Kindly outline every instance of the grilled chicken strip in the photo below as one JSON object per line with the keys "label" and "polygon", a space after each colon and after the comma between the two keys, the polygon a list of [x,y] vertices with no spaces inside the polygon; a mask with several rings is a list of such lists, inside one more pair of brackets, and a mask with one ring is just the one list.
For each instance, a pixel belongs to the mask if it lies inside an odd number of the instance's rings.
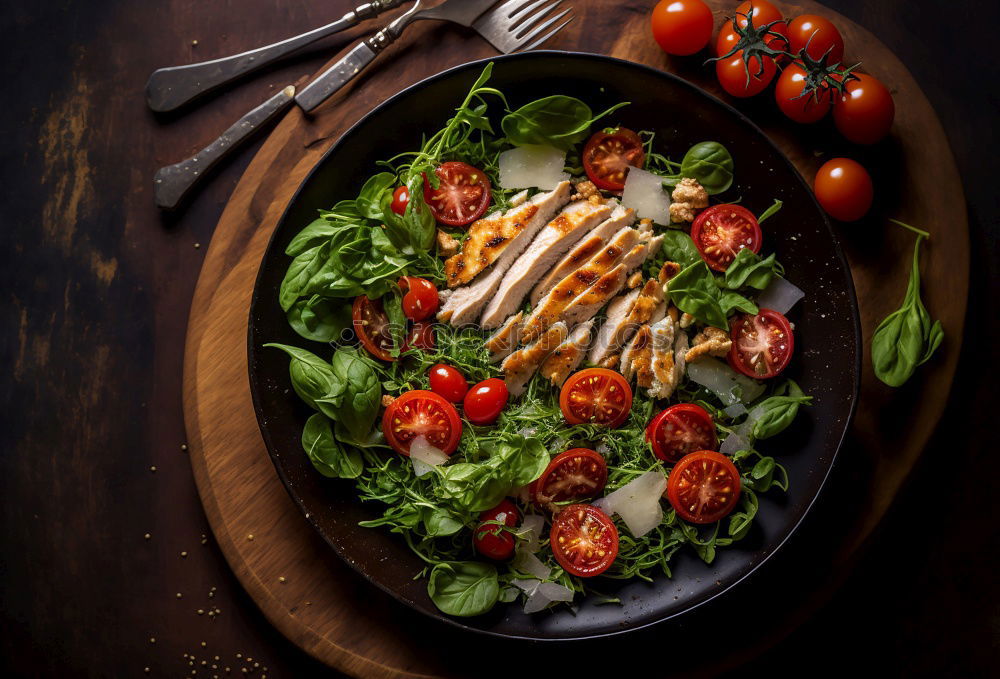
{"label": "grilled chicken strip", "polygon": [[635,220],[634,210],[618,205],[607,219],[596,227],[579,242],[563,259],[541,278],[532,290],[530,296],[530,300],[533,307],[537,306],[542,298],[567,276],[599,252],[612,236],[620,232],[622,228],[630,226]]}
{"label": "grilled chicken strip", "polygon": [[558,346],[564,342],[568,334],[568,329],[565,323],[560,322],[555,324],[546,330],[536,342],[515,352],[506,358],[501,365],[504,375],[504,380],[511,396],[520,396],[524,391],[527,383],[541,364]]}
{"label": "grilled chicken strip", "polygon": [[583,200],[569,204],[539,232],[528,248],[511,266],[505,275],[497,291],[487,306],[480,320],[480,325],[485,328],[496,328],[518,308],[536,280],[556,262],[583,234],[603,221],[612,213],[612,207]]}
{"label": "grilled chicken strip", "polygon": [[653,338],[653,383],[648,395],[658,398],[668,398],[674,391],[685,371],[685,355],[688,349],[688,336],[680,330],[678,323],[679,312],[675,307],[671,307],[662,321],[652,326]]}
{"label": "grilled chicken strip", "polygon": [[566,378],[576,369],[584,357],[587,346],[590,342],[593,321],[589,321],[576,327],[565,342],[559,345],[544,362],[539,371],[542,376],[548,379],[554,386],[561,387]]}
{"label": "grilled chicken strip", "polygon": [[511,316],[486,342],[486,346],[490,354],[490,359],[494,364],[504,359],[516,348],[520,341],[523,312],[519,312]]}
{"label": "grilled chicken strip", "polygon": [[599,364],[612,354],[618,352],[622,347],[642,325],[649,322],[657,308],[663,303],[664,295],[662,286],[656,279],[649,279],[640,290],[634,290],[618,297],[608,305],[606,322],[600,329],[597,339],[588,356],[588,362]]}

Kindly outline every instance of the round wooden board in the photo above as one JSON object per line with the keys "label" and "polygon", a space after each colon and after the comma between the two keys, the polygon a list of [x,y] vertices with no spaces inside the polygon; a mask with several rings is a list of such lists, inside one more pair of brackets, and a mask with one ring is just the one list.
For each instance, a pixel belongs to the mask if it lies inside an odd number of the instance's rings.
{"label": "round wooden board", "polygon": [[[365,74],[308,118],[294,108],[267,139],[234,192],[217,227],[198,282],[189,321],[184,370],[184,412],[195,478],[213,531],[234,572],[271,622],[304,651],[349,675],[368,677],[461,676],[470,672],[466,652],[433,643],[440,628],[391,600],[343,564],[305,521],[279,481],[260,436],[249,393],[246,350],[248,308],[258,266],[273,229],[301,181],[339,136],[378,102],[414,82],[455,65],[494,54],[488,45],[470,32],[429,22],[416,25]],[[885,227],[887,215],[949,237],[931,239],[923,260],[924,302],[947,330],[940,354],[902,390],[888,390],[872,376],[866,343],[860,408],[825,497],[837,492],[838,476],[849,489],[852,509],[826,518],[821,500],[803,533],[826,521],[822,542],[809,548],[828,552],[811,564],[811,592],[777,588],[768,593],[769,611],[755,634],[714,663],[719,667],[733,664],[782,637],[834,592],[916,461],[943,412],[960,351],[968,283],[968,229],[964,212],[954,214],[951,205],[965,205],[961,183],[941,125],[909,71],[872,34],[825,7],[806,1],[798,4],[778,3],[789,17],[806,11],[826,15],[839,25],[850,51],[862,46],[865,68],[893,89],[898,108],[892,139],[873,149],[849,151],[873,170],[881,201],[866,221],[841,229],[857,290],[866,342],[877,322],[901,302],[913,240],[904,230]],[[603,53],[670,70],[719,94],[700,58],[672,60],[661,52],[648,34],[649,0],[616,3],[615,12],[597,0],[572,0],[577,19],[545,47]],[[802,129],[782,122],[771,101],[733,102],[759,123],[809,179],[837,141],[827,128]],[[710,0],[718,23],[735,3]],[[482,648],[487,642],[477,637],[466,648]],[[690,671],[705,672],[705,663]]]}

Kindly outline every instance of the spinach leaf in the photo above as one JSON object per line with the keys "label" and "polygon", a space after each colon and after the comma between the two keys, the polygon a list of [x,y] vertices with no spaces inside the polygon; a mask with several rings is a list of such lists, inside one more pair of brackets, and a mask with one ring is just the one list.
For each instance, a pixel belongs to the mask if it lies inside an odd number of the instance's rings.
{"label": "spinach leaf", "polygon": [[503,469],[505,473],[509,475],[509,483],[511,489],[523,486],[540,477],[547,467],[550,461],[550,455],[546,448],[539,439],[520,435],[512,435],[499,445],[497,450],[490,459],[490,463],[495,467]]}
{"label": "spinach leaf", "polygon": [[407,184],[410,199],[403,215],[399,215],[391,210],[392,192],[387,190],[382,196],[381,203],[386,235],[394,247],[404,254],[410,254],[429,251],[435,245],[437,223],[423,197],[423,175],[417,174],[410,178]]}
{"label": "spinach leaf", "polygon": [[411,263],[392,244],[382,229],[363,226],[358,226],[348,229],[343,229],[324,245],[318,255],[325,258],[320,264],[309,268],[307,281],[299,282],[306,274],[300,274],[296,279],[299,295],[312,295],[317,294],[328,297],[354,297],[365,293],[372,298],[380,297],[391,289],[399,275]]}
{"label": "spinach leaf", "polygon": [[269,343],[262,346],[278,348],[290,356],[289,370],[292,386],[297,395],[309,406],[335,419],[340,396],[345,392],[346,385],[343,379],[336,374],[333,366],[310,352],[296,347],[273,343]]}
{"label": "spinach leaf", "polygon": [[342,380],[344,385],[341,410],[336,418],[356,440],[365,440],[372,430],[381,400],[381,386],[377,375],[370,365],[358,356],[356,347],[345,347],[337,350],[333,357],[332,368],[338,378]]}
{"label": "spinach leaf", "polygon": [[662,249],[668,260],[676,262],[683,268],[702,260],[701,256],[690,236],[683,231],[676,229],[670,229],[663,233]]}
{"label": "spinach leaf", "polygon": [[891,387],[899,387],[909,379],[917,367],[928,361],[942,342],[944,333],[940,321],[932,322],[920,296],[919,252],[920,243],[928,234],[896,220],[890,220],[917,233],[908,285],[901,307],[885,318],[876,328],[872,339],[871,350],[874,372],[879,379]]}
{"label": "spinach leaf", "polygon": [[286,248],[285,253],[290,256],[295,257],[308,250],[317,247],[330,239],[341,227],[324,218],[319,218],[308,225],[294,237]]}
{"label": "spinach leaf", "polygon": [[725,272],[724,283],[725,287],[734,290],[747,286],[763,291],[770,283],[775,274],[776,261],[774,252],[766,258],[762,258],[748,248],[743,248],[737,255]]}
{"label": "spinach leaf", "polygon": [[383,220],[383,211],[381,200],[384,194],[391,191],[396,182],[396,176],[390,173],[384,172],[370,177],[363,186],[356,202],[358,211],[368,219],[379,221]]}
{"label": "spinach leaf", "polygon": [[443,537],[455,534],[463,528],[464,524],[450,512],[442,508],[433,506],[428,504],[420,507],[420,517],[423,524],[428,535],[434,537]]}
{"label": "spinach leaf", "polygon": [[321,413],[315,413],[306,421],[302,436],[302,446],[315,468],[323,475],[330,478],[357,478],[364,471],[360,451],[351,447],[344,447],[333,437],[329,419]]}
{"label": "spinach leaf", "polygon": [[728,327],[728,316],[736,308],[747,313],[757,313],[758,309],[751,301],[734,292],[720,290],[715,278],[705,262],[700,260],[686,267],[670,280],[668,287],[668,294],[671,300],[679,309],[690,314],[698,320],[711,326],[724,329]]}
{"label": "spinach leaf", "polygon": [[505,497],[512,487],[508,476],[490,465],[473,463],[456,463],[437,468],[441,476],[440,492],[457,507],[469,512],[482,512],[495,506]]}
{"label": "spinach leaf", "polygon": [[696,179],[705,189],[709,195],[714,195],[724,192],[732,185],[734,164],[731,156],[727,149],[720,143],[712,141],[698,143],[689,149],[683,158],[681,164],[680,177]]}
{"label": "spinach leaf", "polygon": [[290,325],[300,336],[313,341],[329,343],[343,339],[345,331],[352,326],[352,311],[351,303],[315,295],[308,300],[299,300],[287,311],[287,318]]}
{"label": "spinach leaf", "polygon": [[758,440],[772,437],[785,430],[794,420],[797,415],[800,405],[810,405],[813,397],[804,395],[800,387],[793,380],[788,380],[774,395],[766,399],[752,409],[759,413],[752,430],[753,437]]}
{"label": "spinach leaf", "polygon": [[287,312],[299,297],[305,295],[304,291],[310,281],[321,269],[326,263],[330,245],[330,240],[301,252],[293,259],[279,288],[279,302],[283,310]]}
{"label": "spinach leaf", "polygon": [[595,117],[590,107],[582,101],[573,97],[562,95],[553,95],[533,101],[506,115],[501,122],[502,129],[510,143],[516,146],[533,145],[547,145],[566,151],[586,138],[592,124],[601,118],[628,104],[628,102],[619,103]]}
{"label": "spinach leaf", "polygon": [[443,562],[436,565],[431,571],[428,584],[428,594],[437,607],[446,614],[461,617],[468,617],[482,614],[490,610],[498,600],[500,595],[497,571],[493,565],[481,562],[467,561],[465,562]]}

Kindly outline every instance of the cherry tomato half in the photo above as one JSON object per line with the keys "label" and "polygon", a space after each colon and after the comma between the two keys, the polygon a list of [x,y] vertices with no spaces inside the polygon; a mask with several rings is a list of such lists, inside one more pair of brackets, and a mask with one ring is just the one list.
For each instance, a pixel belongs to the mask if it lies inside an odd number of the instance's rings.
{"label": "cherry tomato half", "polygon": [[827,162],[819,169],[814,180],[814,192],[819,203],[830,216],[840,221],[849,222],[855,221],[866,215],[872,205],[874,194],[872,180],[865,168],[855,161],[847,158],[835,158]]}
{"label": "cherry tomato half", "polygon": [[411,390],[403,394],[387,407],[382,420],[382,429],[386,440],[393,449],[407,457],[413,441],[417,436],[424,436],[429,444],[449,455],[456,449],[461,437],[462,427],[461,421],[455,407],[441,396],[433,392],[424,390]]}
{"label": "cherry tomato half", "polygon": [[390,208],[393,212],[401,216],[404,214],[409,202],[409,198],[408,187],[404,185],[396,188],[393,193],[393,197]]}
{"label": "cherry tomato half", "polygon": [[748,248],[755,253],[759,252],[762,242],[762,233],[756,218],[748,209],[738,205],[725,204],[712,206],[702,211],[693,222],[690,235],[700,254],[709,267],[717,271],[725,271],[733,261],[740,250]]}
{"label": "cherry tomato half", "polygon": [[713,14],[703,0],[660,0],[653,10],[651,17],[651,25],[654,38],[664,52],[678,56],[692,55],[705,47],[711,38],[713,23]]}
{"label": "cherry tomato half", "polygon": [[411,349],[420,349],[425,350],[434,349],[436,345],[436,340],[434,326],[430,323],[415,323],[404,338],[402,351],[407,351]]}
{"label": "cherry tomato half", "polygon": [[452,226],[464,226],[478,219],[486,212],[491,200],[491,185],[485,173],[470,165],[457,161],[448,161],[437,167],[435,173],[439,181],[439,187],[434,189],[425,174],[424,179],[424,199],[437,221]]}
{"label": "cherry tomato half", "polygon": [[480,514],[479,519],[481,523],[476,528],[473,535],[473,545],[477,553],[481,554],[493,560],[502,561],[509,559],[515,551],[515,536],[510,532],[502,529],[501,526],[513,527],[517,526],[520,520],[520,513],[510,500],[504,499],[495,507]]}
{"label": "cherry tomato half", "polygon": [[556,560],[565,571],[579,577],[590,577],[598,575],[608,569],[617,556],[619,540],[618,532],[611,518],[598,508],[587,504],[574,504],[566,507],[554,518],[550,534],[550,545]]}
{"label": "cherry tomato half", "polygon": [[468,382],[459,370],[446,364],[436,364],[429,370],[429,381],[431,390],[453,403],[461,403],[469,389]]}
{"label": "cherry tomato half", "polygon": [[635,132],[626,128],[620,127],[609,131],[600,131],[591,136],[585,146],[581,156],[584,168],[590,180],[600,189],[615,191],[623,190],[627,172],[629,166],[640,167],[644,164],[645,154],[641,139]]}
{"label": "cherry tomato half", "polygon": [[562,387],[560,394],[560,407],[565,418],[569,424],[593,423],[615,428],[619,426],[627,419],[632,403],[632,392],[628,383],[620,373],[603,368],[590,368],[578,372],[570,376]]}
{"label": "cherry tomato half", "polygon": [[699,450],[714,450],[719,446],[713,419],[709,413],[696,404],[684,403],[667,408],[652,419],[646,429],[646,440],[650,442],[657,458],[670,463],[675,463],[687,454]]}
{"label": "cherry tomato half", "polygon": [[392,337],[389,328],[389,320],[383,309],[381,300],[370,300],[366,295],[360,295],[354,301],[352,309],[352,318],[354,330],[364,348],[375,357],[385,361],[393,361],[396,359],[390,353],[393,347]]}
{"label": "cherry tomato half", "polygon": [[805,14],[798,16],[788,23],[789,50],[792,54],[797,55],[808,46],[807,53],[813,60],[820,60],[829,50],[830,54],[827,60],[828,65],[838,64],[842,62],[844,53],[844,40],[836,26],[826,18],[816,15]]}
{"label": "cherry tomato half", "polygon": [[836,99],[833,112],[834,123],[839,132],[848,140],[858,144],[875,144],[887,135],[893,123],[895,111],[893,97],[883,83],[874,77],[863,73],[854,73],[858,80],[849,80],[845,86],[845,93]]}
{"label": "cherry tomato half", "polygon": [[783,371],[789,363],[794,350],[794,335],[786,316],[776,311],[762,308],[756,315],[744,314],[736,318],[731,324],[731,334],[732,346],[728,355],[728,361],[732,368],[750,377],[757,379],[766,379],[774,377]]}
{"label": "cherry tomato half", "polygon": [[787,66],[778,78],[775,89],[775,96],[776,102],[783,113],[790,119],[796,122],[805,124],[814,123],[825,117],[830,110],[832,103],[831,93],[829,89],[821,86],[814,91],[803,96],[803,91],[806,85],[806,72],[798,63],[792,63]]}
{"label": "cherry tomato half", "polygon": [[439,304],[438,290],[432,282],[424,278],[412,276],[404,276],[399,279],[399,286],[404,294],[402,300],[402,309],[405,316],[412,321],[421,321],[427,319],[437,311]]}
{"label": "cherry tomato half", "polygon": [[509,393],[506,383],[500,378],[490,378],[479,383],[472,387],[464,397],[464,410],[466,417],[475,425],[490,425],[496,422],[507,403],[509,397]]}
{"label": "cherry tomato half", "polygon": [[552,459],[545,471],[532,485],[532,495],[535,502],[542,504],[587,498],[599,495],[606,485],[608,472],[605,460],[600,454],[593,450],[585,448],[576,448],[561,453]]}
{"label": "cherry tomato half", "polygon": [[732,96],[742,98],[755,96],[767,88],[774,78],[777,71],[777,66],[772,58],[764,57],[762,67],[761,59],[755,56],[750,58],[748,63],[744,63],[743,51],[741,50],[729,57],[715,62],[716,75],[720,84],[725,91]]}
{"label": "cherry tomato half", "polygon": [[734,509],[739,499],[741,488],[739,472],[729,458],[715,451],[698,451],[686,455],[674,466],[669,475],[667,489],[668,499],[679,517],[691,523],[700,524],[712,523],[725,517]]}

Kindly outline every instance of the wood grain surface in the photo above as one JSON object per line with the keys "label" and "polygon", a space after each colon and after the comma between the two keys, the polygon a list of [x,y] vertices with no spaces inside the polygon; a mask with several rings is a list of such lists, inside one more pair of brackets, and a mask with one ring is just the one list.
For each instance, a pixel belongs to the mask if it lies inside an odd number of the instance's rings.
{"label": "wood grain surface", "polygon": [[[199,279],[189,323],[185,369],[185,413],[196,478],[213,531],[235,571],[268,618],[290,639],[323,661],[353,676],[463,676],[462,672],[433,652],[428,635],[408,633],[414,626],[433,627],[403,612],[344,568],[332,566],[278,480],[258,434],[247,385],[245,349],[247,310],[257,267],[271,233],[302,178],[353,122],[397,89],[455,64],[491,55],[490,48],[474,38],[434,24],[417,27],[372,70],[309,118],[296,109],[283,120],[246,171],[219,223]],[[955,333],[934,364],[920,374],[923,388],[893,392],[876,381],[866,360],[859,414],[844,454],[846,467],[868,471],[850,520],[837,530],[832,572],[845,573],[859,545],[867,539],[920,454],[943,411],[959,352],[968,280],[968,240],[965,219],[950,217],[948,206],[932,198],[936,191],[962,197],[962,186],[939,121],[911,75],[888,49],[862,28],[810,2],[785,13],[822,12],[837,21],[849,46],[864,46],[865,68],[888,84],[900,104],[892,140],[859,154],[882,188],[879,204],[867,219],[846,229],[871,233],[890,215],[931,229],[935,256],[924,265],[928,304]],[[594,2],[575,1],[576,22],[547,46],[554,48],[594,51],[669,69],[714,90],[699,61],[667,59],[648,36],[648,3],[622,3],[614,21]],[[907,233],[884,230],[885,242],[845,240],[857,288],[866,339],[879,320],[898,305],[907,274],[906,267],[885,268],[886,257],[904,262],[913,242]],[[832,154],[844,149],[829,129],[805,130],[781,124],[757,101],[746,106],[808,178]],[[904,432],[883,430],[879,425],[886,412],[898,408],[914,414],[914,425]],[[813,600],[794,605],[785,615],[804,614],[837,584],[836,577],[829,579]],[[718,667],[733,662],[734,653],[715,659]],[[675,669],[703,670],[703,664]],[[934,175],[919,170],[934,164]],[[949,239],[940,226],[949,223]]]}
{"label": "wood grain surface", "polygon": [[[191,0],[12,0],[0,14],[6,97],[0,112],[0,258],[0,365],[0,566],[0,673],[18,677],[230,676],[281,677],[344,676],[308,655],[322,639],[316,628],[285,638],[257,608],[263,589],[288,611],[316,607],[309,585],[286,595],[292,572],[233,570],[214,538],[186,454],[181,399],[186,321],[207,245],[237,183],[264,140],[233,158],[182,213],[162,216],[152,205],[151,178],[156,168],[190,155],[282,85],[302,81],[363,34],[368,25],[339,36],[172,116],[154,116],[144,106],[142,88],[153,69],[236,53],[331,22],[356,3],[351,0],[230,0],[208,3]],[[999,592],[992,555],[1000,550],[1000,533],[991,525],[1000,492],[1000,476],[992,472],[996,391],[998,315],[992,312],[1000,262],[1000,199],[995,97],[982,84],[991,67],[986,51],[999,18],[996,3],[962,0],[926,8],[899,0],[825,0],[875,34],[910,68],[943,121],[967,190],[968,202],[939,184],[921,198],[947,209],[924,256],[925,268],[939,262],[955,219],[968,213],[972,239],[968,323],[955,386],[948,395],[936,379],[943,356],[894,399],[885,391],[868,417],[879,422],[881,449],[850,443],[808,525],[727,608],[713,609],[716,645],[690,641],[709,626],[694,620],[632,644],[588,645],[586,653],[488,646],[424,625],[355,580],[351,610],[401,626],[400,638],[420,637],[425,651],[414,653],[409,671],[445,664],[452,674],[468,676],[484,663],[529,674],[565,657],[592,659],[595,674],[610,661],[636,661],[644,643],[662,651],[652,674],[670,674],[675,666],[706,676],[740,664],[739,676],[866,673],[894,676],[986,676],[995,671]],[[490,53],[475,37],[459,29],[427,27],[420,45],[405,38],[403,71],[386,70],[383,82],[402,88],[409,77]],[[878,222],[845,231],[857,271],[887,276],[881,297],[898,298],[911,242]],[[261,535],[225,538],[267,552],[289,527],[303,561],[322,564],[315,585],[352,575],[300,521],[282,524],[280,512],[251,526]],[[616,15],[610,2],[584,12],[588,29],[613,30],[619,38],[585,43],[589,51],[639,48],[653,64],[668,66],[641,26],[652,0]],[[890,477],[921,427],[919,405],[930,393],[949,400],[942,422],[896,497],[871,491],[876,468]],[[247,222],[261,223],[275,195],[298,179],[279,176],[240,198]],[[846,563],[837,559],[863,518],[893,503],[863,549]],[[959,292],[926,288],[931,313],[944,317]],[[904,169],[939,178],[941,159],[928,152]],[[778,120],[767,100],[739,106],[758,122]],[[253,235],[217,248],[235,267]],[[262,479],[241,459],[225,472],[248,485]],[[359,627],[350,641],[362,658],[378,640]],[[802,132],[803,150],[826,148],[824,131]],[[319,130],[288,141],[299,146],[333,141]],[[694,61],[669,65],[695,81],[704,70]],[[879,178],[881,191],[899,183],[891,171]],[[947,325],[947,345],[956,348],[960,329]],[[869,57],[854,33],[847,50]]]}

